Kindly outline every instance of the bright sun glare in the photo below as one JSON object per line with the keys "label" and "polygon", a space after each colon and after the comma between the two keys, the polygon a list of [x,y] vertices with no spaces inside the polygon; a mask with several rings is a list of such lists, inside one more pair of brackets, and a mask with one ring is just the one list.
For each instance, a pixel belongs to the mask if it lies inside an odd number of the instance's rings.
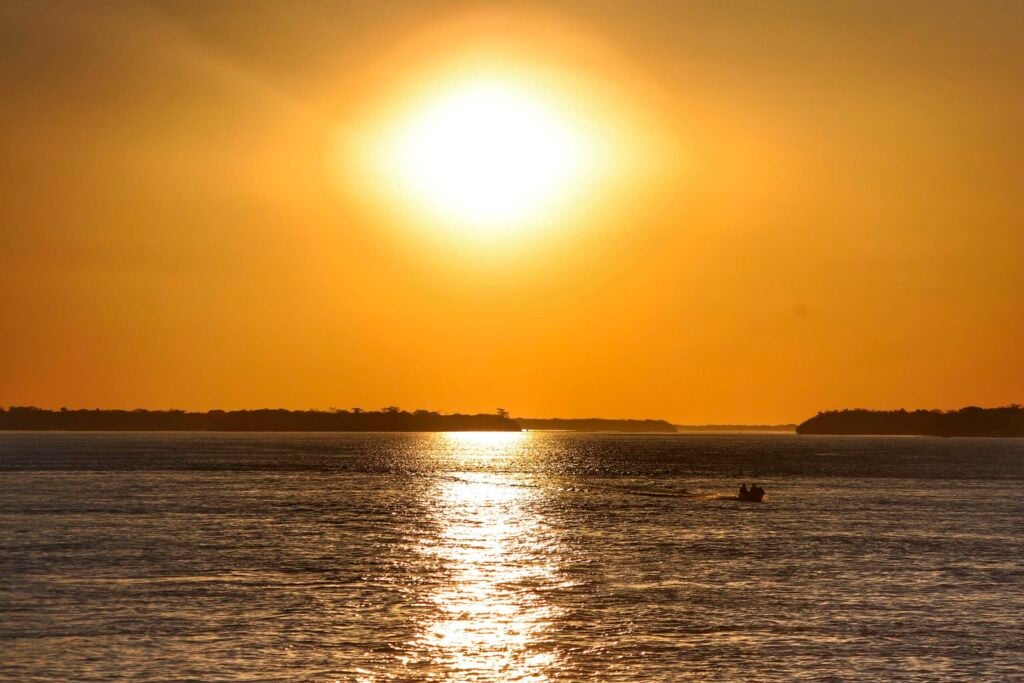
{"label": "bright sun glare", "polygon": [[594,169],[597,146],[556,100],[523,83],[497,78],[479,78],[461,81],[411,106],[386,135],[378,155],[378,163],[402,201],[430,211],[437,218],[475,231],[489,232],[521,226],[544,218],[565,203]]}

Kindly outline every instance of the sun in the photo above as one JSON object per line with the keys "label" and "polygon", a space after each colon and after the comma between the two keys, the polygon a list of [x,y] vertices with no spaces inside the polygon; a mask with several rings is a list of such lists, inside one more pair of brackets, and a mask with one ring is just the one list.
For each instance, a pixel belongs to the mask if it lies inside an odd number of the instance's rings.
{"label": "sun", "polygon": [[426,212],[435,219],[470,230],[489,233],[530,225],[555,215],[585,189],[586,180],[599,167],[600,142],[557,98],[524,81],[495,76],[481,76],[455,82],[414,102],[390,127],[376,151],[378,171],[392,188],[391,196],[416,212]]}

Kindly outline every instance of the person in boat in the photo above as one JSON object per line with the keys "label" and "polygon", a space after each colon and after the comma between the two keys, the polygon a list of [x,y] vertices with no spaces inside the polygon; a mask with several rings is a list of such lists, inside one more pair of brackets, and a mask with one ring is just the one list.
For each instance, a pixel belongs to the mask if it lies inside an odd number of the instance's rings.
{"label": "person in boat", "polygon": [[740,488],[738,498],[739,500],[760,502],[764,495],[764,489],[759,486],[755,483],[748,489],[745,483]]}

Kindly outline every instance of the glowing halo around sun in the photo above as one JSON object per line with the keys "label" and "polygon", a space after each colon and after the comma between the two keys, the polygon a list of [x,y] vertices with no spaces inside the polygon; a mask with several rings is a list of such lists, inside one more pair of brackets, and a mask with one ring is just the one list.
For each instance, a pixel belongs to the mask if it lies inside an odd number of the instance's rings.
{"label": "glowing halo around sun", "polygon": [[360,155],[379,197],[408,221],[454,229],[460,235],[486,239],[568,221],[598,197],[614,166],[612,137],[595,114],[540,78],[495,70],[476,70],[470,73],[449,74],[430,88],[420,88],[376,122],[372,133],[362,140]]}

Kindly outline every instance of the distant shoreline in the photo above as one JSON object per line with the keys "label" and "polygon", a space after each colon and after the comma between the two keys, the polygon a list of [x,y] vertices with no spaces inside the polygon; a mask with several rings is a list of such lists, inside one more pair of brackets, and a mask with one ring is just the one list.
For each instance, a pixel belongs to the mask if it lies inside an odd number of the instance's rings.
{"label": "distant shoreline", "polygon": [[709,432],[732,433],[796,433],[797,424],[768,425],[748,425],[732,424],[714,425],[710,424],[706,425],[689,425],[675,424],[676,432],[687,433],[705,433]]}
{"label": "distant shoreline", "polygon": [[642,419],[566,418],[515,418],[522,428],[531,431],[609,432],[630,433],[676,433],[676,427],[664,420]]}
{"label": "distant shoreline", "polygon": [[421,410],[411,412],[393,408],[376,411],[351,410],[313,411],[292,411],[280,409],[192,412],[177,410],[156,411],[144,410],[47,410],[30,407],[13,407],[0,411],[0,431],[109,431],[134,432],[154,431],[233,432],[372,432],[521,431],[520,425],[505,414],[443,414]]}
{"label": "distant shoreline", "polygon": [[990,437],[1024,437],[1024,406],[1012,405],[998,408],[968,407],[953,411],[927,410],[882,411],[861,409],[824,411],[798,425],[720,424],[682,425],[654,419],[559,418],[512,418],[502,408],[491,414],[444,414],[425,410],[405,411],[393,406],[379,411],[351,410],[300,410],[270,409],[194,412],[175,410],[44,409],[33,407],[0,408],[0,431],[133,432],[455,432],[475,431],[496,432],[542,431],[641,434],[779,434],[875,436]]}
{"label": "distant shoreline", "polygon": [[51,410],[32,407],[11,407],[0,411],[0,431],[83,431],[138,432],[154,431],[185,432],[445,432],[471,431],[516,432],[526,430],[570,431],[574,432],[675,433],[675,428],[665,420],[610,419],[512,418],[500,408],[495,414],[444,414],[425,410],[407,411],[392,407],[377,411],[360,410],[294,411],[279,409],[192,412],[180,410],[130,410],[70,409]]}
{"label": "distant shoreline", "polygon": [[859,409],[837,410],[822,412],[798,425],[796,430],[797,434],[823,435],[894,436],[975,437],[1001,438],[1024,437],[1024,407],[1017,405],[993,408],[967,407],[952,411],[928,410],[908,411],[904,410],[882,411]]}

